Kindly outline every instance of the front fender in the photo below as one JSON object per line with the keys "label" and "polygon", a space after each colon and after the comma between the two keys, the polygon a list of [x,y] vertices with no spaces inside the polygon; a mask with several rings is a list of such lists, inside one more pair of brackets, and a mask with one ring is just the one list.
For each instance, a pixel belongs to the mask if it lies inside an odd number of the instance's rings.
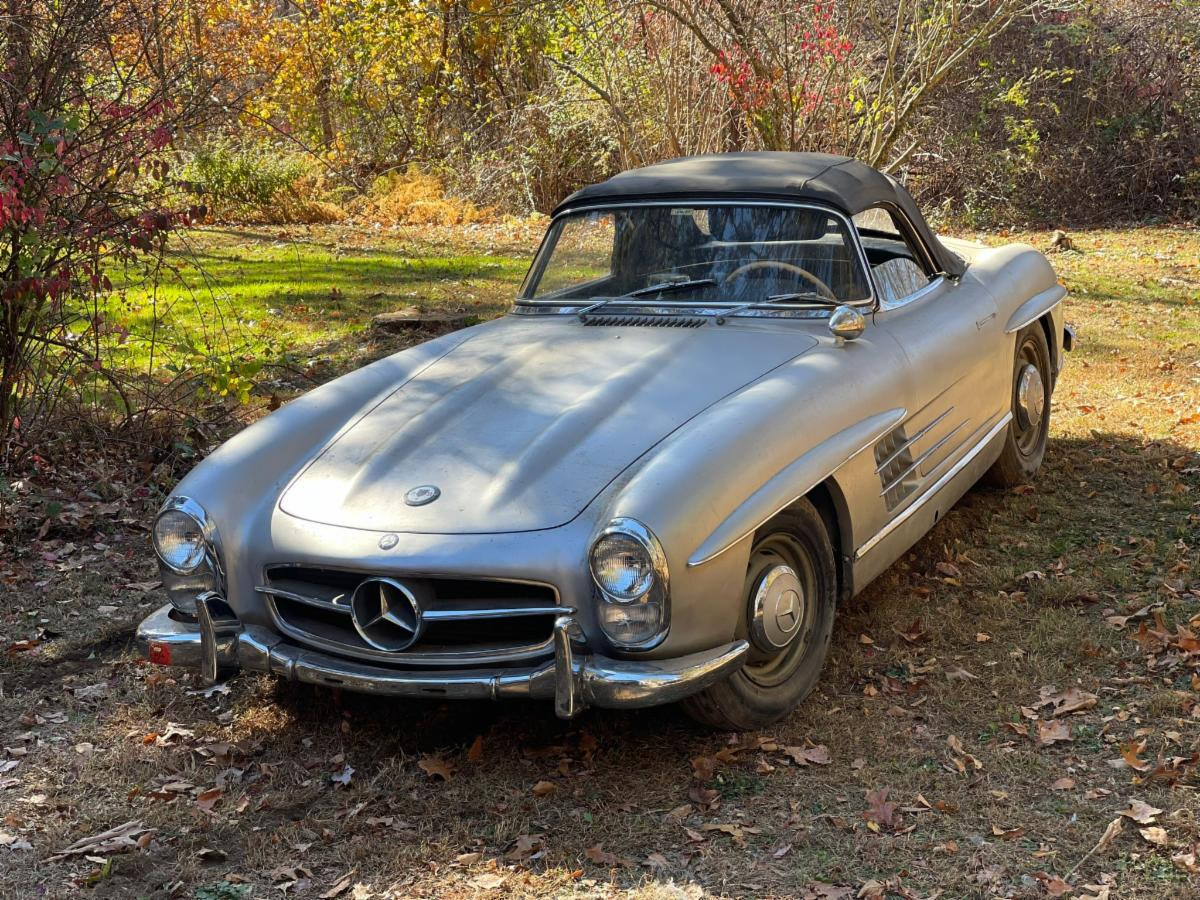
{"label": "front fender", "polygon": [[840,344],[821,336],[820,345],[718,403],[670,436],[596,502],[599,528],[612,517],[628,516],[643,522],[658,536],[667,558],[671,581],[672,625],[667,640],[654,652],[675,656],[734,640],[744,619],[742,605],[749,541],[757,527],[835,472],[903,418],[910,389],[906,363],[896,343],[881,330],[870,328],[860,339]]}

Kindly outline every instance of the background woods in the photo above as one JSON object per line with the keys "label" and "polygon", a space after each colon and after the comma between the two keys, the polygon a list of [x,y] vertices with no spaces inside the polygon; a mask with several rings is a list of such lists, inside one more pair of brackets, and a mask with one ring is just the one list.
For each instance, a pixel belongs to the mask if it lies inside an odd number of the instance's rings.
{"label": "background woods", "polygon": [[1186,218],[1200,209],[1200,17],[1192,2],[1049,0],[443,0],[10,0],[0,15],[0,259],[4,305],[0,325],[0,458],[6,466],[47,452],[77,424],[150,456],[172,455],[182,428],[194,448],[227,425],[231,401],[247,401],[264,365],[291,366],[289,352],[244,309],[230,308],[199,260],[178,255],[189,241],[181,232],[167,254],[168,235],[187,223],[458,225],[545,213],[574,188],[626,168],[677,155],[740,149],[820,150],[856,156],[903,179],[935,217],[970,227],[1083,225],[1118,218]]}

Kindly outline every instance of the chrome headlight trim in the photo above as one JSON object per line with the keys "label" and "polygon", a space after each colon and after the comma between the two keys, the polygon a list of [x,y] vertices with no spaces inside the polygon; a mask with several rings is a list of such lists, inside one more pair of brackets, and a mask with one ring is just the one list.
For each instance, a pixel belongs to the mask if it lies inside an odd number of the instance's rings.
{"label": "chrome headlight trim", "polygon": [[[209,556],[215,557],[214,546],[215,529],[202,506],[197,501],[185,496],[179,495],[169,498],[156,515],[151,534],[156,555],[163,566],[178,575],[191,575],[199,571]],[[181,513],[195,522],[202,536],[202,548],[195,564],[187,567],[176,566],[166,559],[159,547],[157,529],[158,523],[164,515],[172,512]]]}
{"label": "chrome headlight trim", "polygon": [[[617,517],[610,521],[591,541],[588,551],[588,570],[601,602],[627,607],[638,604],[655,604],[661,608],[661,620],[658,630],[649,637],[637,642],[627,642],[616,639],[604,629],[603,620],[599,622],[601,629],[614,646],[624,650],[649,650],[657,646],[665,639],[670,627],[669,576],[665,552],[656,536],[645,524],[631,517]],[[616,534],[634,539],[646,552],[651,564],[653,576],[647,589],[637,597],[627,598],[615,596],[607,591],[596,575],[593,563],[596,548],[605,537]]]}
{"label": "chrome headlight trim", "polygon": [[160,516],[169,511],[183,513],[197,523],[203,536],[203,550],[196,565],[188,569],[181,569],[168,563],[160,552],[153,528],[151,534],[156,557],[159,563],[161,579],[169,600],[178,611],[188,616],[195,616],[196,598],[208,592],[224,593],[225,577],[219,546],[219,539],[216,526],[198,501],[183,495],[176,495],[168,499],[155,518],[155,526]]}

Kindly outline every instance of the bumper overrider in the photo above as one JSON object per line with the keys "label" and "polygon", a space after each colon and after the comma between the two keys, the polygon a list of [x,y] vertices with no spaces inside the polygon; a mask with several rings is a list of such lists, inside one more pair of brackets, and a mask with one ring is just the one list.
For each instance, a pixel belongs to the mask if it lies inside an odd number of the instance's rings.
{"label": "bumper overrider", "polygon": [[451,670],[400,670],[360,663],[289,643],[269,628],[243,624],[223,598],[212,592],[197,599],[197,622],[184,622],[172,616],[170,605],[164,606],[140,623],[136,636],[139,649],[151,662],[199,669],[204,681],[210,684],[243,669],[272,673],[290,680],[384,696],[437,699],[554,698],[556,714],[564,719],[573,717],[587,707],[635,708],[671,703],[714,684],[742,666],[748,650],[747,641],[735,641],[716,648],[668,660],[631,661],[578,652],[570,634],[578,633],[572,616],[562,615],[554,622],[554,659],[528,668]]}

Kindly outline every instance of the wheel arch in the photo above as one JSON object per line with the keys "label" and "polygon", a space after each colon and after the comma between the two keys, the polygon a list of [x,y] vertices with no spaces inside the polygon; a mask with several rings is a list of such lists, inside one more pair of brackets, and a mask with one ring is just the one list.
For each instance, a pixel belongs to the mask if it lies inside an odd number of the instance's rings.
{"label": "wheel arch", "polygon": [[1058,374],[1061,370],[1060,347],[1059,342],[1055,340],[1055,324],[1053,318],[1053,310],[1047,312],[1037,320],[1042,328],[1046,338],[1049,352],[1051,367],[1052,389],[1056,382]]}
{"label": "wheel arch", "polygon": [[851,560],[845,549],[852,546],[851,516],[843,491],[834,477],[830,476],[812,488],[804,497],[816,508],[824,523],[834,550],[838,583],[838,604],[850,598],[853,591]]}

